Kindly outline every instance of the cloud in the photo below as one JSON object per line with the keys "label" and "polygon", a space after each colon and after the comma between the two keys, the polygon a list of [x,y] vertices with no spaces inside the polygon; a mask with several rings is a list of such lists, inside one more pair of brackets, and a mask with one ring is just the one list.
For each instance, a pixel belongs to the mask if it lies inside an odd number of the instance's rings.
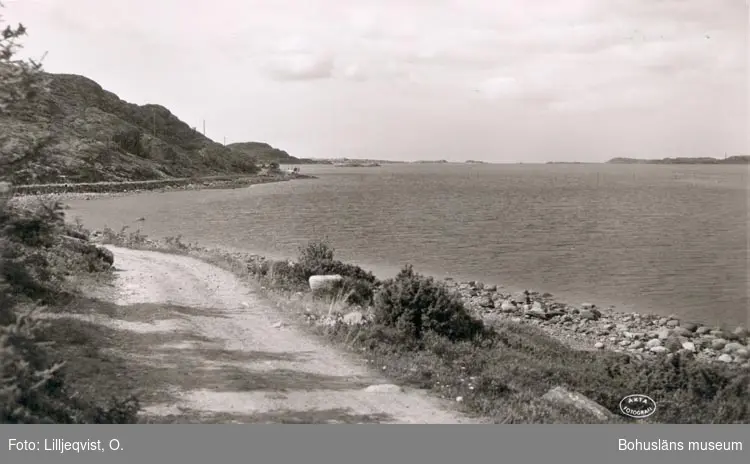
{"label": "cloud", "polygon": [[314,42],[310,39],[299,35],[282,37],[266,55],[263,71],[273,79],[281,81],[293,81],[326,79],[332,77],[334,68],[334,58],[329,52],[313,45]]}
{"label": "cloud", "polygon": [[356,63],[354,63],[345,67],[343,71],[343,78],[352,81],[360,82],[366,80],[367,78],[364,71],[360,65]]}
{"label": "cloud", "polygon": [[[51,71],[86,74],[129,101],[158,100],[194,121],[209,117],[224,120],[226,135],[236,139],[257,136],[300,151],[299,156],[313,156],[333,150],[339,144],[395,153],[418,152],[428,156],[445,148],[447,141],[491,152],[499,142],[513,148],[517,160],[543,149],[543,144],[593,153],[595,143],[611,145],[607,137],[619,137],[619,128],[626,127],[629,134],[618,140],[617,149],[679,154],[730,150],[747,143],[747,102],[748,50],[747,1],[733,0],[404,0],[274,0],[213,0],[209,3],[180,0],[129,0],[125,6],[99,0],[10,0],[7,19],[23,21],[31,31],[24,51],[35,58],[49,51],[45,61]],[[312,81],[326,85],[269,85],[269,80],[284,82]],[[569,134],[584,126],[585,144]],[[544,137],[527,137],[523,130],[543,132]],[[334,105],[336,117],[319,118]],[[497,120],[505,121],[503,132],[494,128]],[[408,131],[409,148],[399,145]],[[249,106],[264,108],[256,113],[245,110]],[[299,123],[289,123],[290,112]],[[355,123],[367,113],[367,122]]]}
{"label": "cloud", "polygon": [[297,53],[272,58],[269,60],[264,69],[267,75],[277,80],[284,81],[311,80],[331,78],[334,65],[333,59],[327,56],[307,53]]}

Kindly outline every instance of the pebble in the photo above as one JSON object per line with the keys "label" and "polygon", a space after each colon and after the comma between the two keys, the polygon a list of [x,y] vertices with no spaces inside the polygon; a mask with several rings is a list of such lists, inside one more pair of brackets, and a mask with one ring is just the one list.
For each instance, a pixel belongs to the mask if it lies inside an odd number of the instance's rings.
{"label": "pebble", "polygon": [[682,343],[682,348],[686,350],[691,352],[695,352],[696,350],[696,348],[695,343],[691,342],[686,342]]}
{"label": "pebble", "polygon": [[745,347],[741,344],[736,342],[730,342],[732,343],[728,343],[723,347],[723,351],[727,353],[732,353],[736,352],[736,351],[744,348]]}
{"label": "pebble", "polygon": [[711,341],[711,347],[712,349],[717,351],[721,350],[726,346],[727,342],[727,341],[721,338],[716,338]]}

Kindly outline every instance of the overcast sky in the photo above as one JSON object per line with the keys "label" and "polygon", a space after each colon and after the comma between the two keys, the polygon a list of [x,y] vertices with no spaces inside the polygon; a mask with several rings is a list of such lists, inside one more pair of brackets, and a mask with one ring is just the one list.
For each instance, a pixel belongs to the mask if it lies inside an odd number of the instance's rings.
{"label": "overcast sky", "polygon": [[48,71],[86,75],[129,102],[162,104],[187,123],[200,128],[204,118],[208,136],[219,142],[264,141],[300,157],[339,157],[391,159],[473,159],[502,162],[601,161],[614,157],[718,156],[748,152],[748,0],[51,0],[4,0],[6,20],[28,26],[25,53],[37,57],[48,51],[44,62]]}

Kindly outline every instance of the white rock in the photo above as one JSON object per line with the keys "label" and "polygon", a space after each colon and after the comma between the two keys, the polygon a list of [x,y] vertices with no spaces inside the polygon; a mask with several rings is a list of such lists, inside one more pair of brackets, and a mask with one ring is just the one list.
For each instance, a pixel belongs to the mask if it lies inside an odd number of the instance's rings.
{"label": "white rock", "polygon": [[345,315],[344,315],[342,319],[345,324],[352,325],[356,325],[364,323],[364,315],[359,311],[353,311]]}
{"label": "white rock", "polygon": [[500,305],[500,309],[505,312],[511,312],[516,310],[517,308],[515,304],[508,300],[506,300]]}
{"label": "white rock", "polygon": [[567,390],[563,387],[555,387],[547,392],[541,397],[545,400],[558,403],[566,404],[588,412],[592,414],[602,421],[608,420],[613,415],[606,408],[583,395],[577,392]]}
{"label": "white rock", "polygon": [[456,399],[456,401],[460,403],[461,402],[463,402],[464,398],[462,396],[458,396]]}
{"label": "white rock", "polygon": [[649,340],[646,344],[646,347],[649,348],[658,347],[662,345],[661,340],[660,340],[657,338]]}
{"label": "white rock", "polygon": [[667,351],[667,348],[662,346],[654,346],[650,348],[650,351],[654,353],[663,353]]}
{"label": "white rock", "polygon": [[400,386],[393,384],[375,384],[377,385],[372,385],[365,388],[364,391],[370,393],[396,393],[404,391]]}
{"label": "white rock", "polygon": [[311,276],[309,279],[309,285],[312,290],[318,290],[330,286],[334,283],[342,280],[344,278],[340,275],[321,275]]}
{"label": "white rock", "polygon": [[737,351],[737,350],[744,349],[744,347],[742,344],[735,342],[730,342],[732,343],[728,343],[723,347],[723,351],[727,353],[733,353]]}
{"label": "white rock", "polygon": [[718,360],[722,362],[729,363],[733,361],[733,359],[731,355],[727,354],[723,354],[718,357]]}
{"label": "white rock", "polygon": [[721,350],[725,347],[727,343],[725,339],[720,338],[716,338],[718,339],[713,339],[711,342],[711,348],[718,351]]}
{"label": "white rock", "polygon": [[669,329],[662,329],[658,331],[657,337],[661,340],[666,340],[671,334],[671,330]]}
{"label": "white rock", "polygon": [[686,350],[691,352],[695,352],[696,351],[696,347],[694,343],[692,342],[686,342],[682,343],[682,348]]}
{"label": "white rock", "polygon": [[597,349],[603,349],[605,345],[601,342],[598,342],[593,346]]}

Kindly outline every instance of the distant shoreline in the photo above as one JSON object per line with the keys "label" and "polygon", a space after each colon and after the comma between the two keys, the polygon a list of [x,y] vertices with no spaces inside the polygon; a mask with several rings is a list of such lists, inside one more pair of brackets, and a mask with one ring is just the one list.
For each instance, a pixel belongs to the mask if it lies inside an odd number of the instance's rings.
{"label": "distant shoreline", "polygon": [[613,158],[607,161],[554,161],[522,162],[498,162],[475,160],[458,161],[438,160],[397,161],[387,160],[352,159],[334,160],[327,159],[309,160],[303,163],[284,160],[278,161],[282,165],[326,165],[340,167],[373,167],[383,165],[404,164],[408,165],[429,164],[470,165],[591,165],[614,164],[640,164],[663,165],[745,165],[750,164],[750,156],[733,156],[723,159],[706,157],[696,158],[674,158],[652,159],[626,158]]}
{"label": "distant shoreline", "polygon": [[253,185],[278,182],[282,182],[300,179],[315,179],[315,176],[297,174],[293,176],[282,174],[274,174],[270,175],[242,176],[217,176],[193,178],[177,178],[136,181],[85,183],[63,183],[20,185],[12,186],[12,194],[14,198],[47,195],[74,196],[83,195],[114,194],[122,194],[142,192],[182,190],[225,189],[243,188]]}
{"label": "distant shoreline", "polygon": [[694,158],[684,158],[680,157],[676,158],[650,159],[624,158],[614,158],[608,161],[607,164],[669,164],[692,165],[717,164],[738,164],[736,165],[750,164],[750,156],[732,156],[727,158],[721,159],[708,157]]}

